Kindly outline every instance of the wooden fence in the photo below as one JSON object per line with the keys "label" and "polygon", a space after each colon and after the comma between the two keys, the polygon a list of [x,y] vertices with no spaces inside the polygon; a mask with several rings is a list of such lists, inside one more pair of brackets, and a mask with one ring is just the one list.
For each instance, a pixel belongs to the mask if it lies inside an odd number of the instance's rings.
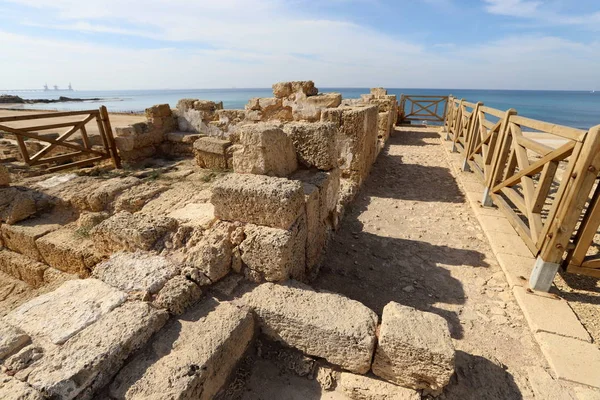
{"label": "wooden fence", "polygon": [[[49,165],[47,171],[55,171],[75,167],[86,166],[105,159],[111,159],[115,168],[120,168],[120,159],[116,149],[109,118],[107,108],[103,106],[96,110],[48,113],[28,115],[20,115],[0,118],[0,131],[14,135],[25,163],[30,166]],[[92,146],[86,127],[88,123],[97,125],[101,142],[101,146]],[[25,141],[29,139],[33,139],[46,144],[43,148],[31,155]],[[42,132],[53,131],[62,128],[68,128],[65,132],[54,138]],[[35,124],[35,120],[61,120],[54,123]],[[80,141],[70,140],[75,133],[80,134]],[[64,120],[74,116],[80,116],[83,118],[73,121]],[[22,121],[32,121],[31,125],[23,126]],[[19,123],[17,127],[8,125],[15,122]]]}
{"label": "wooden fence", "polygon": [[408,123],[413,121],[418,122],[422,122],[420,121],[443,123],[445,119],[446,111],[448,104],[448,96],[405,95],[403,94],[400,99],[399,110],[399,123]]}
{"label": "wooden fence", "polygon": [[[538,260],[539,268],[557,268],[560,263],[569,271],[600,276],[600,258],[592,260],[585,257],[600,224],[600,189],[593,190],[600,166],[600,125],[587,131],[530,119],[519,116],[516,110],[501,111],[486,106],[482,103],[472,103],[451,97],[446,115],[445,126],[448,139],[453,142],[453,150],[465,155],[463,169],[472,171],[479,175],[485,187],[482,199],[483,206],[495,204],[504,214]],[[546,282],[534,287],[543,290],[550,289]]]}

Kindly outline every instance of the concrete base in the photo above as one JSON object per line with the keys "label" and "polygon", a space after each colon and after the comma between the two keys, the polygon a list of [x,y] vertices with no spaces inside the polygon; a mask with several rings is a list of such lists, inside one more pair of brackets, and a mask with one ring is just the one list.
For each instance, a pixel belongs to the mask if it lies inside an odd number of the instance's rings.
{"label": "concrete base", "polygon": [[489,194],[490,189],[486,187],[487,188],[484,188],[483,194],[481,202],[482,206],[487,207],[491,207],[493,206],[493,202],[490,195]]}
{"label": "concrete base", "polygon": [[467,159],[465,159],[461,168],[463,172],[471,172],[471,169]]}
{"label": "concrete base", "polygon": [[453,142],[451,150],[451,153],[456,153],[458,152],[457,147],[455,142]]}
{"label": "concrete base", "polygon": [[537,257],[534,267],[529,280],[530,286],[533,290],[548,292],[551,287],[554,277],[558,271],[559,265],[558,263],[553,263],[544,261],[541,257]]}

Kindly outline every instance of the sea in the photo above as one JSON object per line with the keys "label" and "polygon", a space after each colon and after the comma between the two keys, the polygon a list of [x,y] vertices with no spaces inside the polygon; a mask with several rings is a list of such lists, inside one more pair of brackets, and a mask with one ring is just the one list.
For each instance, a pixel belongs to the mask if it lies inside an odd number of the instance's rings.
{"label": "sea", "polygon": [[[389,94],[395,94],[399,98],[401,94],[414,95],[451,95],[472,102],[481,101],[487,106],[502,110],[513,108],[522,116],[566,126],[584,129],[600,124],[600,92],[588,91],[537,91],[515,90],[488,90],[396,88],[387,90]],[[251,98],[260,97],[273,97],[271,88],[257,89],[241,89],[233,88],[229,89],[147,90],[75,91],[36,91],[0,92],[0,94],[14,94],[26,99],[42,98],[53,99],[63,96],[87,99],[98,98],[102,99],[77,102],[20,105],[19,108],[28,109],[61,110],[82,110],[94,108],[104,105],[112,112],[138,113],[153,105],[167,103],[174,107],[181,98],[195,98],[223,102],[225,109],[242,109]],[[344,98],[359,98],[361,94],[369,93],[369,88],[320,88],[320,92],[340,92]]]}

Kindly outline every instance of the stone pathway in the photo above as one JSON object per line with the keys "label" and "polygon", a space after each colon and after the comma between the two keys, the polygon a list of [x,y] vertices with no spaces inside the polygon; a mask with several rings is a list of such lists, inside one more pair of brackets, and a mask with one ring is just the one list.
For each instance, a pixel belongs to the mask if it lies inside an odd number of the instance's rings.
{"label": "stone pathway", "polygon": [[314,286],[319,289],[337,292],[362,302],[380,315],[385,305],[392,301],[441,315],[449,324],[457,352],[456,374],[442,396],[443,399],[571,399],[598,398],[599,392],[553,379],[548,366],[528,327],[486,239],[450,168],[436,129],[404,129],[396,132],[374,166],[370,176],[331,244],[323,269]]}

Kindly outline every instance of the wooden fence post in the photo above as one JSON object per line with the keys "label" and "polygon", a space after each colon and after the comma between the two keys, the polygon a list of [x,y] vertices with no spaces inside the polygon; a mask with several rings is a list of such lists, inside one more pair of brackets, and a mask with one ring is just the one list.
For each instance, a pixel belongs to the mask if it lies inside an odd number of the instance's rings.
{"label": "wooden fence post", "polygon": [[453,140],[453,143],[451,151],[452,153],[456,153],[458,152],[457,143],[459,137],[462,130],[462,111],[463,107],[464,99],[461,99],[459,103],[457,113],[456,111],[455,124],[455,132]]}
{"label": "wooden fence post", "polygon": [[471,117],[468,125],[467,132],[465,136],[465,158],[463,161],[462,171],[467,172],[471,171],[468,161],[469,161],[469,156],[472,150],[472,145],[479,116],[479,108],[484,104],[478,101],[472,111]]}
{"label": "wooden fence post", "polygon": [[500,176],[503,172],[506,161],[506,158],[510,149],[510,141],[508,135],[509,120],[512,115],[517,115],[517,111],[514,109],[508,109],[505,114],[500,127],[498,140],[492,161],[492,170],[485,185],[482,201],[482,206],[489,207],[493,206],[493,202],[490,195],[490,192],[493,187],[501,181]]}
{"label": "wooden fence post", "polygon": [[121,168],[121,160],[117,150],[111,126],[107,109],[105,106],[100,106],[100,113],[103,124],[109,151],[110,152],[114,167],[118,169]]}
{"label": "wooden fence post", "polygon": [[600,169],[600,125],[590,129],[583,140],[581,151],[578,157],[574,162],[576,163],[572,175],[564,178],[569,180],[566,192],[557,208],[554,219],[550,222],[550,228],[536,260],[529,282],[533,290],[548,291],[557,272],[564,253],[587,200]]}

